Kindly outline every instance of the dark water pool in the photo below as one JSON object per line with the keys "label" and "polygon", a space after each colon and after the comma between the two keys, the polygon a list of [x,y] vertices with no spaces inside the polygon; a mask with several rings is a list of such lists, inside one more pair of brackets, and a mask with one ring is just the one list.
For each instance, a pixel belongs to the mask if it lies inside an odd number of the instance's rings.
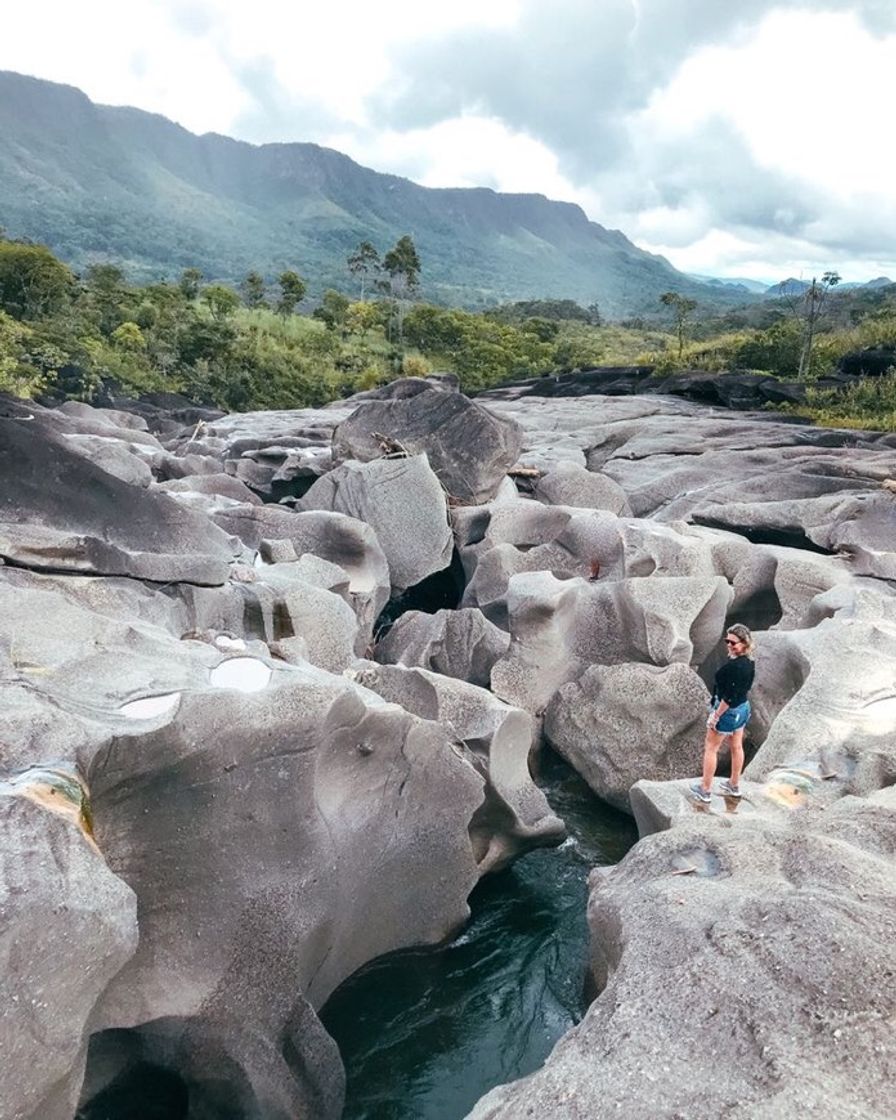
{"label": "dark water pool", "polygon": [[540,1066],[559,1037],[580,1019],[585,1009],[583,994],[588,945],[586,920],[587,874],[592,866],[616,863],[637,838],[633,820],[600,802],[577,775],[555,755],[546,757],[539,781],[555,812],[565,820],[571,837],[559,848],[541,849],[524,856],[509,869],[486,879],[471,895],[472,920],[460,936],[442,949],[394,954],[359,971],[334,993],[320,1016],[339,1046],[347,1072],[347,1098],[344,1120],[460,1120],[486,1091],[498,1084],[523,1076]]}

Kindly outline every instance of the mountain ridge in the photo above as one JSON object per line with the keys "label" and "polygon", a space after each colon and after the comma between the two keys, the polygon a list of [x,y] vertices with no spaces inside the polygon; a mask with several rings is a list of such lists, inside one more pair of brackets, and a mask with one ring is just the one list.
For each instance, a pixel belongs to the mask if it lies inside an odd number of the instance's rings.
{"label": "mountain ridge", "polygon": [[528,298],[572,298],[582,303],[598,302],[611,316],[655,309],[660,294],[672,288],[708,304],[743,302],[750,294],[693,280],[661,257],[637,248],[623,233],[591,221],[579,205],[531,193],[502,194],[487,187],[433,189],[396,175],[370,170],[339,151],[303,141],[257,144],[212,132],[197,135],[164,116],[131,107],[96,105],[78,88],[0,70],[0,220],[9,234],[43,241],[77,269],[96,260],[115,260],[140,279],[156,279],[196,265],[210,278],[237,281],[252,268],[272,277],[285,268],[297,268],[317,294],[326,287],[351,288],[344,258],[364,239],[385,250],[405,232],[414,237],[423,262],[423,295],[438,302],[478,305]]}

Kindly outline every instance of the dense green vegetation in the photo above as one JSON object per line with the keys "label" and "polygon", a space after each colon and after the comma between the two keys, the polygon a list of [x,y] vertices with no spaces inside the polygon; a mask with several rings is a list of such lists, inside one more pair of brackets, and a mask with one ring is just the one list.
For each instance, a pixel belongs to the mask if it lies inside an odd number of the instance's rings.
{"label": "dense green vegetation", "polygon": [[896,288],[832,296],[828,317],[814,322],[811,362],[805,363],[806,322],[781,301],[710,317],[669,297],[658,301],[655,319],[616,324],[602,322],[598,306],[583,308],[568,300],[527,301],[476,313],[413,301],[424,266],[411,239],[403,236],[381,260],[375,250],[352,254],[345,269],[346,288],[363,278],[368,299],[356,300],[332,288],[311,302],[299,271],[286,268],[273,280],[251,270],[238,287],[205,282],[199,269],[187,268],[177,281],[133,285],[114,264],[93,265],[78,278],[44,246],[0,239],[0,389],[21,395],[94,400],[103,387],[124,396],[173,391],[193,400],[235,410],[312,406],[383,383],[399,374],[456,371],[466,391],[480,390],[510,379],[597,365],[650,364],[662,373],[685,369],[761,371],[794,379],[803,361],[810,400],[803,411],[832,424],[896,428],[896,375],[866,380],[844,392],[816,385],[844,354],[870,346],[896,346]]}

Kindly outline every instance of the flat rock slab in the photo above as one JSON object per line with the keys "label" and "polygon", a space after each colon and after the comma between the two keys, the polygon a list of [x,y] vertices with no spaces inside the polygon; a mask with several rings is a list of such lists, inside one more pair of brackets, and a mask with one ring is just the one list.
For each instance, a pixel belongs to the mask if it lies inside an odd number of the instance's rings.
{"label": "flat rock slab", "polygon": [[112,575],[124,575],[161,582],[180,580],[215,585],[226,582],[235,551],[228,537],[204,516],[186,509],[167,496],[126,482],[102,469],[64,445],[46,427],[13,418],[0,418],[0,556],[9,562],[38,569],[67,570]]}

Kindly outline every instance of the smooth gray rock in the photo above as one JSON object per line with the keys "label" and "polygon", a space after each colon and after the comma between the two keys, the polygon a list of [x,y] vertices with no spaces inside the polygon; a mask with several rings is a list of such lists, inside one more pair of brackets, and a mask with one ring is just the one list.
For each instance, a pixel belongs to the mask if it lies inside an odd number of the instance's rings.
{"label": "smooth gray rock", "polygon": [[151,485],[153,478],[150,462],[139,446],[114,437],[106,436],[78,434],[68,434],[64,436],[67,447],[81,455],[106,472],[127,483],[135,486],[146,487]]}
{"label": "smooth gray rock", "polygon": [[166,495],[125,483],[70,449],[42,427],[0,417],[0,557],[31,568],[130,576],[162,582],[178,580],[217,585],[226,581],[235,550],[226,535],[202,515],[186,510]]}
{"label": "smooth gray rock", "polygon": [[194,492],[215,496],[220,496],[253,505],[261,505],[261,499],[239,480],[223,473],[216,473],[182,477],[159,483],[157,488],[173,495]]}
{"label": "smooth gray rock", "polygon": [[455,610],[442,610],[430,615],[420,611],[408,611],[398,619],[375,649],[376,660],[383,663],[418,667],[485,687],[489,686],[492,665],[509,649],[510,636],[488,621],[479,609],[464,608]]}
{"label": "smooth gray rock", "polygon": [[279,665],[266,688],[247,694],[225,689],[185,693],[175,713],[116,734],[90,767],[97,838],[111,866],[134,889],[140,901],[140,945],[134,958],[114,980],[100,1005],[105,1024],[142,1034],[143,1025],[167,1021],[183,1040],[191,1059],[178,1069],[200,1106],[213,1080],[231,1087],[243,1116],[339,1120],[339,1085],[331,1085],[326,1113],[308,1111],[308,1079],[314,1084],[318,1032],[297,1034],[291,1065],[283,1057],[282,1038],[306,1004],[317,1010],[341,981],[367,960],[402,946],[441,941],[467,918],[466,898],[478,875],[467,829],[483,798],[484,779],[453,749],[445,731],[320,670]]}
{"label": "smooth gray rock", "polygon": [[567,461],[559,463],[537,481],[534,491],[535,497],[546,504],[591,509],[605,509],[618,515],[627,516],[630,511],[624,490],[613,480],[597,472],[589,471],[573,462]]}
{"label": "smooth gray rock", "polygon": [[341,513],[325,511],[311,511],[296,513],[267,505],[222,510],[213,518],[217,524],[240,539],[248,548],[258,550],[266,540],[291,541],[295,554],[300,557],[307,553],[336,564],[348,574],[351,600],[364,632],[372,636],[373,625],[390,596],[390,578],[387,560],[372,528],[362,522]]}
{"label": "smooth gray rock", "polygon": [[90,1031],[103,1025],[95,1009],[105,987],[137,947],[137,910],[135,894],[110,871],[89,835],[81,806],[86,795],[71,770],[34,768],[11,781],[0,781],[0,961],[0,1051],[4,1054],[0,1079],[0,1115],[11,1120],[69,1120],[75,1113]]}
{"label": "smooth gray rock", "polygon": [[670,830],[645,837],[613,871],[592,877],[589,917],[592,939],[592,974],[601,992],[581,1024],[565,1035],[540,1071],[491,1092],[470,1112],[469,1120],[512,1120],[528,1114],[566,1120],[624,1114],[642,1120],[675,1120],[680,1117],[797,1120],[814,1113],[852,1120],[885,1120],[891,1111],[889,1070],[896,1053],[889,1021],[896,994],[892,955],[896,885],[891,862],[896,826],[896,798],[890,788],[863,799],[847,797],[823,810],[745,812],[749,803],[720,808],[689,805],[680,790],[675,796],[683,808]]}
{"label": "smooth gray rock", "polygon": [[849,793],[864,794],[896,780],[896,620],[888,616],[879,596],[877,608],[868,602],[865,615],[842,618],[835,614],[810,630],[790,632],[791,660],[804,680],[776,716],[759,751],[746,770],[748,778],[764,779],[771,770],[785,766],[801,766],[806,760],[815,759],[834,780],[843,781]]}
{"label": "smooth gray rock", "polygon": [[657,580],[637,579],[589,583],[580,579],[558,580],[546,571],[512,576],[506,599],[511,636],[510,652],[492,667],[492,691],[507,702],[537,713],[544,710],[559,687],[578,678],[592,664],[609,665],[637,661],[663,666],[675,662],[697,666],[713,651],[723,630],[732,592],[724,578],[665,577]]}
{"label": "smooth gray rock", "polygon": [[470,836],[480,873],[500,869],[516,856],[536,845],[559,843],[565,837],[565,827],[551,809],[540,789],[533,783],[529,770],[529,758],[537,740],[536,723],[528,713],[503,703],[479,687],[421,669],[369,664],[352,671],[351,678],[410,712],[440,724],[464,745],[473,763],[485,779],[485,798],[470,825]]}
{"label": "smooth gray rock", "polygon": [[591,666],[575,681],[563,685],[554,696],[545,713],[545,738],[582,776],[600,797],[624,811],[630,811],[629,790],[639,780],[665,781],[692,775],[699,766],[710,694],[696,673],[687,665],[676,663],[665,666],[635,664]]}
{"label": "smooth gray rock", "polygon": [[346,463],[325,475],[312,487],[299,504],[302,511],[325,510],[343,513],[369,525],[386,555],[393,592],[397,593],[450,566],[453,544],[444,492],[425,455],[416,455],[408,458],[378,459],[365,463]]}
{"label": "smooth gray rock", "polygon": [[340,458],[366,462],[380,457],[384,452],[378,436],[396,440],[411,454],[426,453],[432,467],[448,494],[458,501],[477,503],[490,499],[519,456],[523,434],[517,424],[502,418],[458,392],[428,388],[409,397],[364,402],[335,429],[334,450]]}

